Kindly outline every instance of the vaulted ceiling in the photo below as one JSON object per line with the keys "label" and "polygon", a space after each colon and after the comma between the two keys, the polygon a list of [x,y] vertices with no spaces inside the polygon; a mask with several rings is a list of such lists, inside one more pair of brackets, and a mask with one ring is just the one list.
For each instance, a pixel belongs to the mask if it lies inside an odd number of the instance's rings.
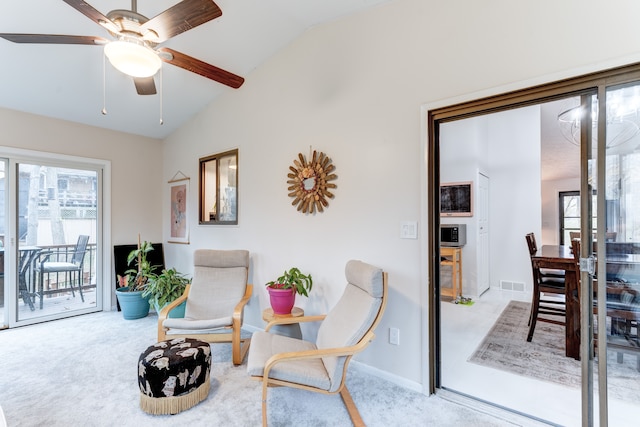
{"label": "vaulted ceiling", "polygon": [[[180,68],[165,64],[155,79],[158,95],[138,96],[131,78],[115,70],[104,58],[102,46],[14,43],[0,38],[0,107],[141,135],[156,138],[164,138],[182,125],[223,93],[236,90]],[[376,6],[391,0],[214,0],[222,11],[222,16],[184,32],[160,44],[251,80],[251,71],[312,27]],[[0,18],[0,33],[63,34],[113,38],[106,30],[61,0],[3,0]],[[150,19],[180,2],[176,0],[87,0],[88,4],[104,15],[115,9],[131,9],[134,3],[138,12]]]}

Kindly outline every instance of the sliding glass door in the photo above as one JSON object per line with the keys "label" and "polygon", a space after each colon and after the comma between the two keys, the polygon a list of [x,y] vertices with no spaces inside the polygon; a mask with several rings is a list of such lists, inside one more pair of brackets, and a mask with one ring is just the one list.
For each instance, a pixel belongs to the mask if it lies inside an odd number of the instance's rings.
{"label": "sliding glass door", "polygon": [[9,293],[5,291],[5,253],[6,213],[7,203],[6,205],[7,185],[7,159],[0,158],[0,330],[8,326],[8,319],[5,307],[7,306],[9,299]]}
{"label": "sliding glass door", "polygon": [[[450,390],[529,416],[562,425],[635,425],[640,411],[640,341],[638,337],[640,314],[640,119],[640,64],[485,99],[429,112],[429,159],[433,217],[429,248],[441,262],[431,270],[435,300],[435,387]],[[564,324],[537,324],[530,341],[525,333],[531,324],[532,268],[523,235],[531,231],[537,236],[538,249],[556,248],[554,259],[564,263],[566,291],[558,296],[546,295],[564,302],[566,311]],[[478,189],[475,179],[479,172],[489,177],[489,291],[481,294],[476,284],[480,268],[478,220],[474,215],[451,217],[439,215],[439,184],[472,180],[473,189]],[[443,291],[451,287],[447,264],[441,256],[440,224],[466,224],[466,245],[461,248],[462,268],[462,298],[452,299]],[[570,252],[575,239],[578,252]]]}
{"label": "sliding glass door", "polygon": [[56,161],[34,158],[16,159],[9,159],[10,171],[7,188],[15,203],[10,203],[9,222],[5,224],[7,230],[4,248],[6,260],[3,265],[9,274],[5,275],[4,291],[10,297],[3,311],[6,322],[10,327],[57,319],[95,311],[102,309],[101,251],[100,190],[102,170],[94,165],[67,161]]}
{"label": "sliding glass door", "polygon": [[[567,354],[565,326],[543,322],[540,314],[532,338],[528,341],[532,309],[533,275],[525,234],[534,233],[539,249],[559,249],[558,189],[580,192],[580,147],[566,140],[558,127],[558,116],[569,100],[564,99],[440,124],[439,135],[440,185],[456,182],[473,182],[475,204],[472,215],[458,216],[440,215],[440,225],[465,224],[466,244],[459,246],[462,268],[462,291],[451,298],[452,267],[445,261],[440,262],[439,285],[441,388],[477,398],[483,401],[559,425],[570,425],[581,417],[581,365],[578,352]],[[440,235],[440,255],[444,256],[447,235]],[[573,257],[567,249],[565,265],[576,265]],[[488,276],[489,289],[480,286],[482,276]],[[544,299],[564,301],[564,295],[552,295]],[[578,316],[572,336],[579,335],[579,311]],[[563,160],[550,166],[549,157]]]}
{"label": "sliding glass door", "polygon": [[[592,159],[582,168],[590,171],[588,181],[597,193],[598,209],[590,213],[604,219],[598,221],[595,237],[593,294],[584,295],[584,299],[593,300],[593,313],[588,313],[593,321],[595,360],[594,372],[597,395],[594,399],[599,403],[599,425],[633,425],[638,422],[636,414],[640,412],[640,342],[638,335],[640,316],[640,213],[640,81],[602,88],[598,107],[591,110],[599,112],[597,125],[592,126],[597,135],[598,144],[591,148],[585,157],[592,153]],[[591,276],[583,270],[582,278]],[[584,227],[593,221],[583,221]],[[588,206],[583,206],[584,211],[588,211]],[[590,347],[588,355],[594,353]]]}
{"label": "sliding glass door", "polygon": [[638,422],[636,415],[640,409],[640,341],[638,337],[638,322],[640,318],[640,221],[637,214],[640,208],[640,82],[631,82],[620,85],[600,86],[598,95],[576,98],[574,126],[580,133],[573,136],[581,148],[580,231],[576,238],[579,249],[581,324],[581,356],[583,363],[583,419],[590,425],[633,425]]}

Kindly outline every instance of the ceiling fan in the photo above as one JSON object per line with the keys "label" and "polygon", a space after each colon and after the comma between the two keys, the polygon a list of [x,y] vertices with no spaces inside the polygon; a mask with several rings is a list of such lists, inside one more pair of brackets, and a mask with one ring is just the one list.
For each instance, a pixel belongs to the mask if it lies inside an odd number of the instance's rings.
{"label": "ceiling fan", "polygon": [[131,0],[131,10],[114,10],[104,15],[83,0],[62,0],[66,3],[111,33],[115,40],[109,40],[101,37],[69,35],[0,33],[0,37],[16,43],[97,45],[104,46],[105,54],[113,66],[120,71],[133,77],[137,93],[141,95],[151,95],[157,93],[153,77],[161,66],[162,61],[195,73],[233,88],[238,88],[244,83],[244,78],[169,48],[156,46],[175,36],[221,16],[222,10],[211,0],[184,0],[150,19],[137,12],[137,0]]}

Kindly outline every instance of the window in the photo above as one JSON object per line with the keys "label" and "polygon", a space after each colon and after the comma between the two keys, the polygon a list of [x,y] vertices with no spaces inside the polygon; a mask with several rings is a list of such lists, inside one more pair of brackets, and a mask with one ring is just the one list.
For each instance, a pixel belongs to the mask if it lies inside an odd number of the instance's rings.
{"label": "window", "polygon": [[[579,191],[571,191],[567,192],[559,192],[560,238],[560,245],[571,245],[571,240],[570,233],[580,232],[580,195]],[[597,224],[596,216],[597,210],[597,198],[596,194],[592,194],[592,202],[593,212],[592,214],[593,220],[592,226],[595,231]]]}
{"label": "window", "polygon": [[238,149],[202,158],[199,161],[200,183],[199,212],[199,224],[229,224],[233,225],[238,223],[237,209],[238,155]]}

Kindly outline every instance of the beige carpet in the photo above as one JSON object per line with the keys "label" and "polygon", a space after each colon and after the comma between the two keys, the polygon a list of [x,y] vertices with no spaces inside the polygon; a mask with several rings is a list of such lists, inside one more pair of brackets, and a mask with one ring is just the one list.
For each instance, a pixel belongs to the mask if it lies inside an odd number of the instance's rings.
{"label": "beige carpet", "polygon": [[[581,371],[580,362],[565,356],[564,326],[541,322],[537,323],[532,343],[526,341],[530,303],[511,301],[505,309],[473,355],[468,360],[473,363],[502,370],[533,378],[579,388],[581,383]],[[640,373],[636,368],[636,356],[625,354],[621,364],[616,362],[616,352],[609,351],[608,377],[609,397],[636,403],[640,400]]]}
{"label": "beige carpet", "polygon": [[[261,425],[261,384],[249,378],[245,364],[236,367],[231,364],[230,344],[212,345],[213,360],[210,395],[203,402],[177,415],[150,416],[140,410],[137,380],[137,361],[140,354],[147,346],[155,342],[158,318],[152,314],[140,320],[123,320],[121,313],[109,312],[81,316],[37,325],[0,331],[0,403],[10,427],[95,426],[173,427],[192,426],[257,427]],[[435,396],[426,396],[403,388],[357,369],[355,364],[347,376],[347,384],[367,426],[371,427],[408,426],[501,426],[514,424]],[[275,388],[269,391],[269,425],[273,427],[295,426],[299,427],[350,426],[348,415],[339,396],[330,396],[286,388]]]}

